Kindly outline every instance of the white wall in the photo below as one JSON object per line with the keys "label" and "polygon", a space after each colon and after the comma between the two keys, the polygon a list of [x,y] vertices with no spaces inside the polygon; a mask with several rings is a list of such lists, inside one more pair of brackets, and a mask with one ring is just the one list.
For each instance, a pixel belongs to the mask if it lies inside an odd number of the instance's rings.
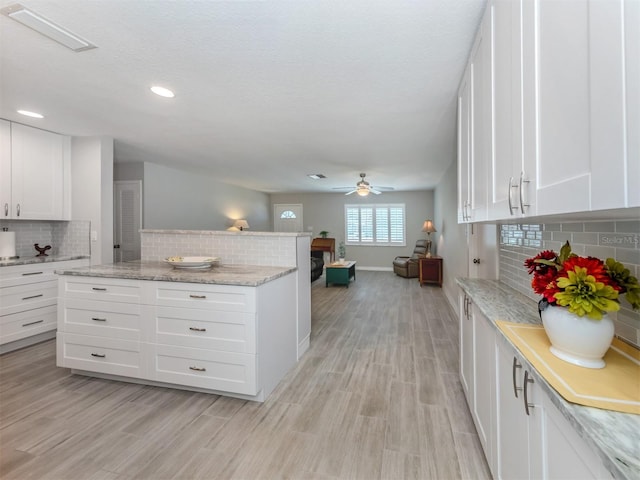
{"label": "white wall", "polygon": [[72,220],[87,220],[91,222],[91,232],[96,235],[96,240],[91,242],[91,264],[112,263],[113,259],[113,139],[109,137],[73,137],[71,144],[72,207]]}
{"label": "white wall", "polygon": [[[270,194],[271,204],[303,204],[303,213],[304,231],[312,233],[316,238],[321,230],[329,231],[329,237],[336,238],[336,250],[340,242],[344,240],[345,227],[344,210],[344,204],[404,203],[406,207],[406,221],[407,243],[405,248],[382,246],[346,246],[346,255],[347,259],[357,261],[359,268],[370,268],[391,270],[393,259],[399,255],[410,255],[415,245],[416,240],[424,238],[426,234],[421,231],[424,221],[434,217],[434,192],[430,190],[410,192],[386,192],[381,195],[370,195],[366,197],[361,197],[354,195],[347,196],[341,193],[312,193]],[[432,239],[436,245],[437,234],[432,234]],[[270,214],[273,215],[273,207]],[[436,223],[436,229],[440,228]]]}
{"label": "white wall", "polygon": [[468,277],[468,265],[466,252],[467,248],[466,231],[466,225],[457,223],[457,163],[454,160],[435,190],[435,210],[436,228],[438,228],[437,250],[443,258],[443,288],[445,294],[455,311],[457,311],[457,298],[458,288],[455,282],[456,277]]}
{"label": "white wall", "polygon": [[252,231],[271,231],[269,198],[267,194],[218,182],[214,176],[177,169],[146,162],[144,166],[143,195],[144,215],[143,224],[146,229],[221,230],[225,230],[233,224],[233,219],[246,219]]}

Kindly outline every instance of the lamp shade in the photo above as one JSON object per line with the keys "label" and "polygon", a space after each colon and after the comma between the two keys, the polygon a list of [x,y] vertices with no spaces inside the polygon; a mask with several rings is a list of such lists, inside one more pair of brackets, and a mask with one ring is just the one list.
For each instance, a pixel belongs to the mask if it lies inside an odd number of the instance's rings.
{"label": "lamp shade", "polygon": [[422,227],[422,231],[430,233],[435,232],[437,231],[431,220],[426,220],[423,225]]}
{"label": "lamp shade", "polygon": [[239,219],[234,222],[234,227],[235,227],[241,230],[249,229],[250,228],[248,222],[244,219]]}

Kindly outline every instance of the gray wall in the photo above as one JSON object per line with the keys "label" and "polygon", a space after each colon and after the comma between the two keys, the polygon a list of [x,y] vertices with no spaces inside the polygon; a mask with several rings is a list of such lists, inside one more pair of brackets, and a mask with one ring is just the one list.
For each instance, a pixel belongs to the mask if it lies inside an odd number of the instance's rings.
{"label": "gray wall", "polygon": [[[316,238],[321,230],[330,231],[329,236],[336,239],[336,251],[340,241],[344,241],[345,231],[344,204],[371,204],[404,203],[406,208],[406,225],[407,243],[406,247],[372,246],[346,246],[346,259],[357,261],[359,268],[386,269],[391,270],[393,258],[399,255],[410,255],[417,239],[425,238],[426,234],[421,231],[421,227],[426,219],[432,219],[434,215],[434,192],[430,190],[409,192],[386,192],[381,195],[370,195],[366,197],[361,197],[354,195],[347,196],[341,193],[313,193],[271,194],[270,198],[271,204],[303,204],[303,214],[304,230],[312,233]],[[437,234],[432,234],[432,239],[437,246]],[[438,223],[435,229],[439,229]]]}
{"label": "gray wall", "polygon": [[458,288],[455,282],[456,277],[468,277],[467,255],[462,253],[467,251],[466,225],[457,223],[457,162],[453,161],[435,190],[435,218],[438,231],[438,243],[437,247],[439,255],[443,257],[443,290],[453,308],[457,311],[457,300]]}
{"label": "gray wall", "polygon": [[135,180],[144,181],[144,162],[115,162],[114,165],[114,181],[130,181]]}
{"label": "gray wall", "polygon": [[144,163],[143,197],[144,213],[143,223],[146,229],[225,230],[233,224],[233,220],[242,218],[247,220],[252,231],[271,231],[269,198],[267,194],[218,182],[213,176],[202,173],[175,169],[150,163]]}
{"label": "gray wall", "polygon": [[72,220],[85,220],[91,222],[91,230],[95,235],[95,240],[91,240],[91,264],[103,264],[112,263],[113,257],[113,139],[109,137],[73,137],[71,145],[72,209]]}

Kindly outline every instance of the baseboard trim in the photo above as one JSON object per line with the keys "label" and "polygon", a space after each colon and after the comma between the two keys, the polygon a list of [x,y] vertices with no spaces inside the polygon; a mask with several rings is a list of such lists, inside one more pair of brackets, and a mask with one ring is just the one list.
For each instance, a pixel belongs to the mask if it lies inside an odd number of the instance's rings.
{"label": "baseboard trim", "polygon": [[299,342],[298,347],[298,354],[297,358],[299,361],[304,354],[309,349],[310,345],[310,335],[307,335],[303,340]]}
{"label": "baseboard trim", "polygon": [[384,267],[366,266],[362,266],[356,265],[356,269],[358,270],[367,271],[393,271],[393,267]]}

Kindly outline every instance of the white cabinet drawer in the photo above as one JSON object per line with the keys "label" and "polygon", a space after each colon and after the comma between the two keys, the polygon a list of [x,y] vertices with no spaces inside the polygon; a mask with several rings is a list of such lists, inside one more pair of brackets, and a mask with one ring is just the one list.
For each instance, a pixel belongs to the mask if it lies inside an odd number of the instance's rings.
{"label": "white cabinet drawer", "polygon": [[56,280],[51,281],[26,285],[20,285],[13,287],[9,287],[0,289],[0,315],[5,315],[31,309],[43,307],[56,304],[58,291]]}
{"label": "white cabinet drawer", "polygon": [[143,356],[141,350],[141,343],[109,338],[58,332],[57,341],[57,365],[63,367],[140,378],[145,377],[145,370],[143,366]]}
{"label": "white cabinet drawer", "polygon": [[66,298],[61,300],[58,330],[65,332],[114,338],[126,340],[141,341],[141,336],[143,306],[136,304],[126,304],[110,302],[101,302]]}
{"label": "white cabinet drawer", "polygon": [[255,312],[255,288],[220,285],[192,284],[182,284],[167,282],[155,282],[155,304],[161,306],[169,306],[208,309],[213,309],[223,311],[246,312]]}
{"label": "white cabinet drawer", "polygon": [[52,305],[42,308],[38,308],[0,317],[0,344],[12,342],[27,337],[56,329],[56,305]]}
{"label": "white cabinet drawer", "polygon": [[67,297],[72,296],[75,298],[91,300],[130,303],[141,303],[142,293],[142,282],[130,280],[96,277],[62,276],[60,279],[60,297]]}
{"label": "white cabinet drawer", "polygon": [[90,261],[83,259],[78,260],[19,265],[0,267],[0,288],[55,280],[59,277],[55,274],[55,270],[63,268],[73,268],[79,266],[87,265]]}
{"label": "white cabinet drawer", "polygon": [[168,307],[157,307],[155,310],[154,321],[155,336],[154,343],[174,345],[241,353],[256,353],[255,314],[243,312],[230,312]]}
{"label": "white cabinet drawer", "polygon": [[152,357],[153,380],[215,390],[251,395],[257,394],[256,373],[256,355],[244,354],[162,345],[152,346],[154,350]]}

